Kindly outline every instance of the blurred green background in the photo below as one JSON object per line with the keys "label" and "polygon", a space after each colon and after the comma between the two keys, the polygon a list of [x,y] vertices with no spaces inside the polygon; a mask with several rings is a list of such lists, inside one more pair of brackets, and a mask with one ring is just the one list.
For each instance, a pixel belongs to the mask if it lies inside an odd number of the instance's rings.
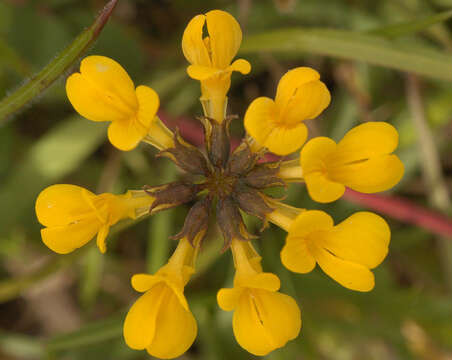
{"label": "blurred green background", "polygon": [[[385,198],[391,208],[394,195],[425,210],[410,207],[413,217],[425,218],[441,212],[442,233],[399,221],[382,208],[379,213],[391,224],[392,236],[389,256],[376,271],[376,288],[370,293],[356,293],[341,287],[317,269],[308,275],[294,275],[283,268],[278,257],[286,234],[272,225],[256,243],[266,270],[276,273],[282,279],[282,291],[294,296],[302,308],[303,327],[299,338],[269,355],[267,359],[427,359],[452,359],[452,244],[449,194],[452,182],[452,67],[451,0],[264,0],[210,1],[120,0],[111,18],[89,53],[110,56],[122,64],[137,84],[151,85],[161,96],[162,117],[172,126],[196,126],[195,116],[201,115],[199,84],[187,77],[180,44],[184,27],[194,15],[216,8],[229,11],[239,19],[245,36],[241,56],[251,61],[253,68],[249,76],[234,75],[230,96],[230,113],[242,116],[251,100],[262,95],[273,96],[279,77],[291,67],[311,66],[319,70],[332,93],[332,104],[319,119],[309,122],[310,134],[341,138],[348,129],[364,121],[388,121],[398,128],[401,137],[398,153],[407,167],[403,181]],[[182,207],[155,215],[131,227],[117,226],[108,240],[108,253],[103,256],[91,245],[64,257],[54,254],[42,244],[33,206],[39,191],[54,183],[78,184],[96,192],[121,192],[175,179],[180,173],[167,159],[154,159],[156,151],[145,144],[126,154],[115,150],[106,139],[106,126],[79,118],[67,100],[64,88],[65,73],[52,87],[14,115],[0,121],[0,359],[149,359],[148,354],[127,349],[122,338],[122,322],[128,306],[138,297],[129,284],[132,273],[155,270],[165,262],[176,243],[168,238],[180,230],[187,209]],[[11,93],[42,68],[89,26],[106,2],[97,0],[0,0],[0,99]],[[183,359],[249,359],[253,357],[237,345],[232,335],[231,314],[220,311],[215,301],[216,291],[232,281],[233,271],[231,253],[220,254],[222,243],[219,233],[212,230],[200,256],[197,274],[185,291],[200,328],[197,341]],[[344,198],[328,206],[312,203],[302,185],[290,185],[288,202],[299,207],[325,209],[338,222],[364,207]],[[238,138],[243,135],[243,126],[236,120],[231,133]],[[250,229],[257,233],[260,224],[248,218]]]}

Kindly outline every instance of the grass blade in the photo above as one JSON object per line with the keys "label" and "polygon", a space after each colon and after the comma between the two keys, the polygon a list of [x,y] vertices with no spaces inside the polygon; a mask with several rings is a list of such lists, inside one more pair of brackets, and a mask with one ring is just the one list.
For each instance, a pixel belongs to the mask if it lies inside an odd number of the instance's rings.
{"label": "grass blade", "polygon": [[311,53],[343,59],[359,61],[401,71],[416,73],[420,75],[437,79],[452,81],[452,59],[450,55],[433,49],[397,43],[372,35],[355,33],[350,31],[333,29],[314,29],[292,28],[291,29],[277,30],[249,36],[244,41],[241,48],[241,53],[257,53],[265,51],[295,54]]}

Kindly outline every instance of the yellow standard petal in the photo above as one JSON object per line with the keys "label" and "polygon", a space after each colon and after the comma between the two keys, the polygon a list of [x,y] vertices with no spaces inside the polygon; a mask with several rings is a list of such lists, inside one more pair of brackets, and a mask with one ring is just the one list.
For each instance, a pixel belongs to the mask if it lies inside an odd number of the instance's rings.
{"label": "yellow standard petal", "polygon": [[280,79],[275,100],[263,97],[257,99],[252,102],[246,112],[244,121],[247,132],[255,139],[258,144],[267,148],[272,152],[279,155],[287,155],[299,149],[307,139],[307,129],[303,121],[317,117],[328,105],[330,101],[330,94],[327,88],[319,79],[319,74],[311,68],[301,67],[289,71]]}

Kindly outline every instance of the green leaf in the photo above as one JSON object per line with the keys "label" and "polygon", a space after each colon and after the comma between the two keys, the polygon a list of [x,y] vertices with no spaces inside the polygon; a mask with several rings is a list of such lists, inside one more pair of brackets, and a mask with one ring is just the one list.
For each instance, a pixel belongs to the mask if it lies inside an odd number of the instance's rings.
{"label": "green leaf", "polygon": [[299,55],[307,53],[323,55],[335,58],[353,60],[403,71],[416,73],[420,75],[443,80],[452,80],[452,59],[449,54],[438,51],[390,41],[373,35],[359,34],[345,30],[292,28],[283,30],[277,30],[249,36],[245,39],[241,49],[242,54],[266,51],[295,54]]}
{"label": "green leaf", "polygon": [[73,65],[83,52],[85,52],[98,36],[109,18],[118,0],[110,0],[90,27],[85,30],[65,49],[33,78],[0,102],[0,124],[6,120],[9,116],[29,103],[57,80],[65,71]]}
{"label": "green leaf", "polygon": [[433,25],[446,21],[452,17],[452,10],[447,11],[443,12],[437,14],[421,17],[415,20],[394,24],[389,25],[368,31],[369,34],[378,35],[384,36],[390,38],[394,38],[412,34],[426,29]]}

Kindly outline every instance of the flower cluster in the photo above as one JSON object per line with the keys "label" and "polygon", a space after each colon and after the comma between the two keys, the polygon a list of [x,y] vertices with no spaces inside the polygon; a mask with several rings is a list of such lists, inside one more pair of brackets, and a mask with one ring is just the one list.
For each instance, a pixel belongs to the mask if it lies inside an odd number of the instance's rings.
{"label": "flower cluster", "polygon": [[[56,253],[66,254],[84,245],[97,235],[97,244],[101,253],[106,251],[105,241],[111,226],[126,218],[133,219],[183,204],[192,204],[181,230],[175,237],[180,242],[168,262],[153,275],[137,274],[132,277],[132,287],[143,294],[130,308],[124,323],[124,338],[129,347],[139,350],[146,349],[150,355],[165,359],[177,357],[187,351],[196,338],[197,324],[183,291],[195,269],[196,259],[210,223],[218,224],[224,239],[224,250],[231,249],[236,271],[232,287],[219,290],[216,301],[221,309],[233,312],[233,332],[239,345],[254,355],[265,355],[297,337],[301,328],[301,313],[295,299],[280,292],[280,281],[277,276],[262,269],[261,258],[250,242],[256,237],[249,233],[242,218],[242,212],[262,219],[265,227],[269,221],[287,231],[287,238],[280,254],[283,266],[296,273],[308,273],[318,265],[327,275],[346,288],[358,291],[370,291],[376,283],[372,271],[387,255],[390,236],[389,225],[379,216],[369,212],[357,212],[336,225],[331,217],[323,211],[302,209],[287,205],[269,195],[265,189],[286,185],[287,181],[305,183],[312,200],[323,203],[339,200],[347,187],[365,193],[384,191],[396,185],[403,175],[403,165],[394,153],[398,142],[398,133],[390,124],[378,122],[368,122],[353,128],[337,143],[326,137],[316,137],[306,143],[308,131],[304,121],[318,117],[331,101],[330,93],[315,69],[301,67],[290,70],[280,79],[274,99],[259,97],[251,103],[244,117],[246,136],[235,150],[230,149],[229,123],[236,117],[227,115],[227,93],[230,87],[232,71],[248,74],[252,66],[244,59],[233,60],[240,46],[242,37],[240,26],[230,14],[218,10],[194,17],[189,23],[182,37],[183,52],[189,63],[187,74],[200,82],[204,115],[200,120],[204,128],[205,149],[199,149],[185,141],[177,131],[173,133],[158,119],[159,98],[155,91],[145,85],[136,87],[124,69],[113,60],[102,56],[90,56],[82,60],[79,73],[71,74],[66,83],[68,99],[79,114],[92,121],[109,121],[108,138],[115,147],[126,152],[143,142],[154,146],[188,175],[174,182],[127,191],[124,195],[102,194],[96,195],[78,186],[63,184],[51,186],[41,192],[36,202],[36,212],[39,222],[46,227],[41,230],[42,241]],[[294,159],[265,163],[262,158],[268,151],[283,156],[301,149]],[[214,212],[217,220],[211,221]]]}

